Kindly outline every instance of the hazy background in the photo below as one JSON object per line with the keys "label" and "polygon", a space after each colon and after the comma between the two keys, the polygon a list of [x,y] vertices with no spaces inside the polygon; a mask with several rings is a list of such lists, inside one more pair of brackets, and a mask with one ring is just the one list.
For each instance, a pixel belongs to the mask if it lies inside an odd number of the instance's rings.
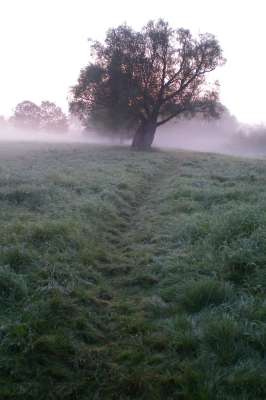
{"label": "hazy background", "polygon": [[[151,19],[164,18],[174,28],[184,27],[191,30],[193,34],[208,32],[216,35],[227,59],[226,65],[209,75],[214,79],[219,79],[221,86],[221,103],[227,107],[220,121],[206,122],[199,117],[189,121],[172,121],[158,128],[153,145],[160,147],[170,146],[210,151],[266,157],[266,118],[264,94],[266,90],[266,76],[263,71],[266,61],[266,28],[265,19],[266,3],[261,0],[244,1],[236,0],[192,0],[188,2],[177,0],[169,0],[164,8],[163,2],[135,0],[131,2],[115,0],[111,1],[71,0],[0,0],[0,50],[1,54],[0,73],[0,140],[30,140],[53,141],[87,141],[109,143],[108,131],[106,137],[101,137],[93,132],[86,135],[82,134],[82,128],[77,120],[69,120],[69,131],[61,135],[39,134],[16,131],[5,121],[12,115],[17,104],[27,100],[39,105],[44,99],[53,102],[67,115],[69,110],[67,98],[70,85],[76,84],[80,69],[90,61],[90,44],[88,38],[104,41],[106,30],[111,27],[115,27],[124,22],[138,30]],[[112,142],[119,143],[119,138]]]}
{"label": "hazy background", "polygon": [[115,27],[125,21],[135,29],[139,29],[149,20],[161,17],[168,21],[171,26],[189,28],[194,34],[200,31],[214,33],[219,40],[228,61],[225,67],[218,70],[212,76],[219,79],[221,84],[221,100],[240,121],[246,123],[255,123],[266,122],[264,94],[266,90],[266,76],[263,71],[266,63],[265,39],[266,35],[265,12],[265,1],[259,0],[246,1],[242,0],[193,0],[186,2],[179,0],[170,0],[166,3],[159,1],[149,1],[135,0],[131,2],[115,0],[111,1],[70,0],[0,0],[0,51],[1,55],[0,72],[0,114],[9,117],[12,113],[12,108],[25,99],[39,104],[43,100],[53,101],[67,113],[68,86],[75,84],[81,68],[88,64],[90,52],[88,38],[104,40],[106,30],[110,27]]}

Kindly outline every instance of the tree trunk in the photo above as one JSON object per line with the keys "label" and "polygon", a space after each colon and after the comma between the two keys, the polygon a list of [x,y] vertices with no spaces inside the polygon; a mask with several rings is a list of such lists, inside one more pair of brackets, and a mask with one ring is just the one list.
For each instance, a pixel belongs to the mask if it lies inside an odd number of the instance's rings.
{"label": "tree trunk", "polygon": [[150,150],[153,142],[157,124],[157,116],[151,116],[148,120],[144,121],[142,121],[135,134],[132,142],[132,146],[131,147],[136,150]]}
{"label": "tree trunk", "polygon": [[137,150],[141,149],[143,145],[144,135],[145,131],[144,131],[146,123],[146,121],[141,121],[141,123],[136,131],[135,135],[134,135],[132,143],[131,148]]}
{"label": "tree trunk", "polygon": [[150,150],[154,139],[157,123],[157,117],[152,117],[154,118],[149,119],[146,124],[145,129],[143,144],[143,149],[146,150]]}

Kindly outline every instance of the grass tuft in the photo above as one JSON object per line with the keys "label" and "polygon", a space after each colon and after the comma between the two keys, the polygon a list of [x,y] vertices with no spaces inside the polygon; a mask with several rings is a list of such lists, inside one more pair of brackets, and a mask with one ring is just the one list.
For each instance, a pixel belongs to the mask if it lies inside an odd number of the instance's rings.
{"label": "grass tuft", "polygon": [[209,279],[205,279],[197,281],[192,280],[179,285],[175,285],[170,288],[172,289],[167,289],[162,292],[164,299],[170,301],[174,301],[177,306],[182,310],[187,312],[194,313],[201,311],[204,307],[213,307],[218,306],[226,302],[230,301],[230,289],[226,286],[217,281]]}

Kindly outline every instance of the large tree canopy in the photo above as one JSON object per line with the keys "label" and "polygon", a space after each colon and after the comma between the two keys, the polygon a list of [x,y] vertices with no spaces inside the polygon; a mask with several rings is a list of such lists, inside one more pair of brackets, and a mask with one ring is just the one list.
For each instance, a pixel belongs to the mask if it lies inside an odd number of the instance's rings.
{"label": "large tree canopy", "polygon": [[109,29],[106,36],[105,45],[93,40],[90,52],[95,61],[80,71],[77,85],[71,87],[70,112],[77,115],[84,121],[89,115],[97,116],[108,115],[108,118],[101,120],[113,124],[123,125],[128,120],[128,129],[136,129],[133,140],[132,147],[138,149],[149,149],[152,144],[156,128],[175,117],[191,118],[197,113],[202,113],[206,119],[219,118],[222,108],[219,102],[219,85],[217,81],[211,86],[207,80],[207,75],[217,67],[224,65],[225,61],[219,43],[211,33],[200,34],[194,39],[188,29],[172,29],[163,19],[156,22],[150,21],[140,32],[136,32],[125,24],[115,29]]}

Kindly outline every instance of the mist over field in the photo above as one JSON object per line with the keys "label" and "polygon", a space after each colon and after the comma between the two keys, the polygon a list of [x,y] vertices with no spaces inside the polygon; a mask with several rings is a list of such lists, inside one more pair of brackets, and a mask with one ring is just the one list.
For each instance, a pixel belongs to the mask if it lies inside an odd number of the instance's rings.
{"label": "mist over field", "polygon": [[92,133],[85,137],[80,130],[80,132],[69,132],[61,135],[55,134],[40,133],[36,134],[30,133],[23,131],[7,131],[3,132],[0,132],[0,141],[21,142],[21,141],[32,142],[46,142],[73,143],[77,142],[98,143],[107,143],[111,142],[108,139],[102,138],[96,133]]}
{"label": "mist over field", "polygon": [[107,143],[109,142],[108,138],[102,137],[95,132],[90,132],[90,135],[84,136],[83,132],[83,128],[81,124],[78,119],[70,115],[68,118],[68,123],[69,129],[65,132],[60,133],[46,132],[41,132],[39,131],[19,128],[17,127],[15,128],[11,125],[10,120],[4,120],[3,117],[0,120],[0,141],[18,142],[22,141],[31,142],[44,142],[73,143],[77,142],[96,143]]}
{"label": "mist over field", "polygon": [[237,131],[227,131],[219,126],[219,122],[203,122],[196,120],[197,121],[190,120],[192,121],[184,121],[169,123],[169,125],[159,127],[155,136],[154,145],[160,147],[182,148],[203,151],[218,151],[220,150],[230,143],[231,137]]}
{"label": "mist over field", "polygon": [[[173,120],[157,128],[153,145],[156,148],[176,148],[207,152],[212,152],[242,156],[266,158],[266,127],[263,125],[245,125],[238,121],[235,116],[231,114],[229,110],[225,108],[221,118],[218,120],[208,121],[204,120],[200,115],[190,120]],[[130,147],[132,139],[126,139],[121,135],[106,131],[102,132],[98,132],[92,128],[85,131],[79,120],[75,117],[69,115],[69,128],[67,132],[61,133],[49,133],[30,131],[23,129],[15,129],[11,125],[8,120],[0,119],[0,141],[19,142],[70,143],[122,144]]]}

